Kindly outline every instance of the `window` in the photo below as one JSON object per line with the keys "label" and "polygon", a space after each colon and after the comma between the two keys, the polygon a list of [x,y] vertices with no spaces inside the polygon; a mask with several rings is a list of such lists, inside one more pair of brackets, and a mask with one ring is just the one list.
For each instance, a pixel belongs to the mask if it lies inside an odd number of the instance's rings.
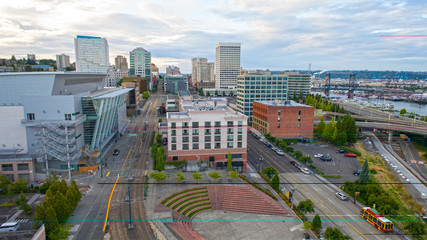
{"label": "window", "polygon": [[242,126],[242,121],[238,121],[238,127],[242,127],[243,125]]}
{"label": "window", "polygon": [[211,122],[205,122],[205,125],[204,126],[208,128],[211,127]]}
{"label": "window", "polygon": [[210,142],[211,140],[211,136],[205,136],[205,142]]}
{"label": "window", "polygon": [[221,148],[221,143],[215,143],[215,149],[217,149]]}
{"label": "window", "polygon": [[6,174],[6,177],[13,182],[14,182],[14,174]]}
{"label": "window", "polygon": [[215,129],[215,135],[221,134],[221,129]]}
{"label": "window", "polygon": [[64,114],[65,116],[65,120],[73,120],[71,118],[71,114]]}
{"label": "window", "polygon": [[301,117],[299,115],[298,120],[299,123],[301,121]]}
{"label": "window", "polygon": [[301,127],[301,123],[298,123],[298,127]]}
{"label": "window", "polygon": [[227,123],[227,127],[233,127],[233,121],[228,121]]}
{"label": "window", "polygon": [[171,150],[176,150],[176,144],[172,144],[171,146]]}
{"label": "window", "polygon": [[174,122],[171,123],[171,128],[176,128],[176,123]]}
{"label": "window", "polygon": [[215,127],[221,127],[221,122],[219,121],[215,121]]}
{"label": "window", "polygon": [[242,142],[238,142],[237,145],[238,148],[242,148]]}
{"label": "window", "polygon": [[183,144],[182,147],[183,145],[183,150],[188,150],[189,148],[189,144]]}
{"label": "window", "polygon": [[30,174],[18,174],[18,178],[22,179],[26,179],[28,183],[30,180]]}
{"label": "window", "polygon": [[205,129],[205,135],[211,135],[211,129]]}
{"label": "window", "polygon": [[280,117],[281,113],[281,110],[278,110],[278,114]]}
{"label": "window", "polygon": [[30,170],[29,169],[28,163],[23,163],[25,164],[18,164],[18,171],[26,170]]}
{"label": "window", "polygon": [[33,113],[27,113],[27,119],[28,121],[35,120],[35,114]]}
{"label": "window", "polygon": [[189,135],[189,131],[187,130],[183,130],[183,134],[181,135]]}
{"label": "window", "polygon": [[211,143],[205,143],[205,149],[211,149]]}
{"label": "window", "polygon": [[237,138],[238,141],[241,141],[242,139],[242,135],[238,135]]}
{"label": "window", "polygon": [[189,127],[188,122],[182,122],[182,127],[184,128],[188,128]]}
{"label": "window", "polygon": [[227,142],[227,148],[233,148],[233,142]]}
{"label": "window", "polygon": [[199,135],[199,130],[197,129],[193,129],[192,131],[192,135]]}
{"label": "window", "polygon": [[199,149],[199,144],[197,143],[193,143],[193,149]]}
{"label": "window", "polygon": [[238,132],[237,130],[238,134],[242,134],[242,128],[238,128]]}
{"label": "window", "polygon": [[176,137],[172,137],[171,139],[171,143],[176,143]]}
{"label": "window", "polygon": [[172,136],[176,136],[176,130],[172,130],[171,133]]}
{"label": "window", "polygon": [[189,137],[182,137],[182,142],[189,142]]}
{"label": "window", "polygon": [[301,111],[300,109],[298,114],[301,115]]}
{"label": "window", "polygon": [[213,140],[217,141],[221,141],[221,136],[215,136],[215,139]]}
{"label": "window", "polygon": [[174,161],[178,161],[178,156],[173,156],[172,159]]}
{"label": "window", "polygon": [[228,130],[227,128],[227,134],[233,134],[234,133],[233,129],[229,128]]}
{"label": "window", "polygon": [[193,136],[192,139],[193,142],[199,142],[199,137],[197,136]]}
{"label": "window", "polygon": [[192,122],[192,127],[194,128],[198,128],[199,126],[199,122]]}
{"label": "window", "polygon": [[233,141],[233,135],[228,135],[227,137],[227,141]]}
{"label": "window", "polygon": [[2,164],[2,171],[13,171],[13,164]]}

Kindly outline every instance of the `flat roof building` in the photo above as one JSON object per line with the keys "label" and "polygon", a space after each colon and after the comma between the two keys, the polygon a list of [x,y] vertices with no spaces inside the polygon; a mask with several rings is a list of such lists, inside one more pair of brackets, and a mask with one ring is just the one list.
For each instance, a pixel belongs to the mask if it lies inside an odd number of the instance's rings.
{"label": "flat roof building", "polygon": [[184,90],[188,91],[188,77],[184,75],[165,75],[164,78],[164,87],[165,91],[170,92],[168,93],[178,94],[178,91],[183,90]]}
{"label": "flat roof building", "polygon": [[106,38],[86,36],[82,36],[78,35],[74,40],[75,44],[76,70],[76,72],[93,73],[97,73],[106,74],[108,70],[109,64],[109,49],[108,44]]}
{"label": "flat roof building", "polygon": [[241,74],[240,72],[241,68],[240,66],[241,50],[241,43],[218,43],[216,46],[215,79],[216,89],[231,88],[235,88],[237,83],[237,76]]}

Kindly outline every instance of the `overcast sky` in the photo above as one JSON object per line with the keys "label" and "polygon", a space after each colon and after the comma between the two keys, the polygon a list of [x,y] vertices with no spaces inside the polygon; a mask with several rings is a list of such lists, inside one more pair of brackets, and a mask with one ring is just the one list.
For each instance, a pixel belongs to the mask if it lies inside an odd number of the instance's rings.
{"label": "overcast sky", "polygon": [[312,69],[389,70],[427,71],[427,37],[381,37],[381,35],[427,35],[427,1],[423,0],[291,0],[157,0],[14,0],[1,2],[0,11],[0,57],[10,58],[13,53],[19,58],[26,57],[26,53],[34,53],[38,59],[45,58],[55,58],[55,54],[66,53],[74,60],[74,38],[78,35],[98,36],[107,38],[110,50],[110,63],[114,64],[114,57],[120,54],[128,57],[130,50],[140,46],[151,52],[152,62],[160,66],[160,72],[165,72],[165,68],[168,64],[179,66],[183,73],[190,72],[190,59],[197,56],[205,57],[214,63],[215,57],[215,45],[219,42],[238,42],[242,43],[241,66],[246,69],[265,69],[278,70],[307,69],[310,62]]}

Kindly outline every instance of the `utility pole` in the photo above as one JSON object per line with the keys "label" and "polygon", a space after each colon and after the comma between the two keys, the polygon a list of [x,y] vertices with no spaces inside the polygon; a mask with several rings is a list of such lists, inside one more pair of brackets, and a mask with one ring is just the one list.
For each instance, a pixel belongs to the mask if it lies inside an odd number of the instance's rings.
{"label": "utility pole", "polygon": [[133,227],[131,216],[131,204],[130,191],[130,187],[128,183],[127,185],[127,189],[129,201],[129,223],[128,230],[129,230],[133,229],[134,225]]}

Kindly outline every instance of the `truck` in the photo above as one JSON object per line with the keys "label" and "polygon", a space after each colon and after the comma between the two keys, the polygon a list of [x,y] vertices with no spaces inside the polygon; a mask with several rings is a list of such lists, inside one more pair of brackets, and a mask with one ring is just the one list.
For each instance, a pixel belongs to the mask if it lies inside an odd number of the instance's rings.
{"label": "truck", "polygon": [[408,140],[408,136],[404,134],[400,134],[400,138],[403,140]]}

